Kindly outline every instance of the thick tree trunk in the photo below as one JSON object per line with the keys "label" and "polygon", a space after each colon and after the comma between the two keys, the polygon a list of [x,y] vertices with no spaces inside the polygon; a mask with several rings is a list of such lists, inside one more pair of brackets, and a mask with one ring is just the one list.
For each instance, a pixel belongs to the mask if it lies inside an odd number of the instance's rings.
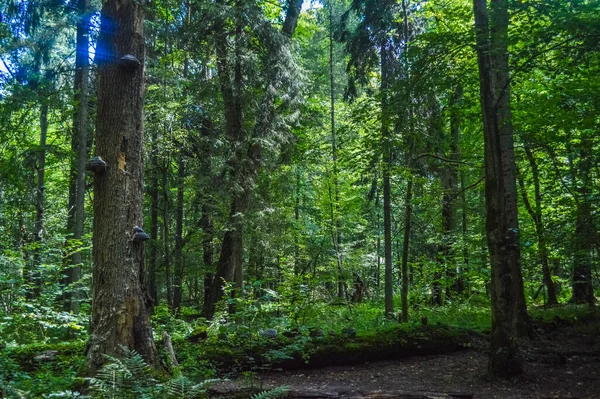
{"label": "thick tree trunk", "polygon": [[384,230],[384,251],[385,273],[384,283],[385,295],[385,313],[386,317],[393,317],[394,308],[393,301],[393,271],[391,221],[391,198],[390,173],[392,156],[391,151],[391,140],[389,128],[387,97],[388,83],[389,74],[388,67],[387,44],[384,40],[380,45],[381,55],[381,86],[382,98],[381,102],[383,166],[382,170],[383,186],[383,208]]}
{"label": "thick tree trunk", "polygon": [[523,290],[520,260],[520,246],[517,207],[516,171],[510,102],[510,95],[507,42],[507,32],[509,20],[507,0],[491,0],[491,17],[488,22],[487,0],[473,0],[474,7],[481,101],[485,149],[485,164],[486,232],[491,264],[492,328],[489,370],[493,375],[506,377],[522,373],[522,362],[519,353],[517,340],[528,334],[528,319]]}
{"label": "thick tree trunk", "polygon": [[[80,241],[83,235],[85,218],[86,163],[88,155],[87,147],[88,121],[89,69],[89,58],[90,0],[78,0],[79,21],[77,26],[76,43],[76,67],[74,83],[74,96],[76,109],[74,114],[72,139],[71,148],[75,159],[71,164],[67,227],[67,231],[74,243]],[[65,285],[71,285],[77,282],[81,277],[82,254],[78,249],[68,259],[71,264],[67,265]],[[64,310],[78,313],[80,297],[76,290],[71,292],[67,291],[64,296]],[[72,245],[68,245],[71,251],[77,248]]]}
{"label": "thick tree trunk", "polygon": [[90,344],[88,354],[88,365],[92,373],[106,362],[105,354],[121,354],[121,345],[136,350],[151,365],[157,365],[157,354],[153,339],[147,304],[148,299],[144,281],[145,275],[144,244],[134,236],[134,227],[142,225],[143,173],[142,141],[143,135],[144,53],[143,22],[143,6],[133,0],[108,0],[103,2],[100,36],[96,53],[99,64],[98,71],[98,98],[96,154],[108,163],[108,169],[94,174],[93,294]]}

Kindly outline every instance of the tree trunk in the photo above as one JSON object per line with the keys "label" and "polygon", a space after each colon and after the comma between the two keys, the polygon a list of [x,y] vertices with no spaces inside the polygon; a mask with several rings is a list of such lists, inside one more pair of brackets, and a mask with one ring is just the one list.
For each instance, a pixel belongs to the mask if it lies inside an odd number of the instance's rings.
{"label": "tree trunk", "polygon": [[184,197],[185,161],[182,154],[180,154],[178,163],[177,186],[177,200],[175,212],[175,221],[176,225],[175,232],[175,244],[174,257],[175,259],[173,285],[173,305],[172,310],[174,314],[178,314],[180,310],[182,298],[182,291],[184,275],[183,242],[183,219]]}
{"label": "tree trunk", "polygon": [[297,26],[298,21],[302,6],[303,0],[288,0],[286,16],[284,22],[282,29],[283,33],[290,37],[292,37],[294,33]]}
{"label": "tree trunk", "polygon": [[150,253],[149,266],[147,275],[148,279],[148,288],[149,294],[152,299],[152,303],[148,312],[152,315],[153,307],[159,303],[158,296],[158,292],[156,279],[157,275],[158,245],[159,245],[158,236],[159,225],[158,224],[158,202],[159,198],[158,177],[157,142],[157,134],[154,129],[152,133],[151,153],[150,157],[151,167],[150,200],[151,223],[150,234]]}
{"label": "tree trunk", "polygon": [[[402,312],[401,317],[402,322],[408,322],[408,261],[410,233],[411,229],[412,209],[413,183],[412,172],[408,181],[405,202],[404,232],[401,271],[402,276],[401,280],[402,284],[401,301]],[[410,155],[408,156],[412,157],[412,150]]]}
{"label": "tree trunk", "polygon": [[448,157],[451,162],[446,162],[444,165],[442,181],[443,190],[442,225],[444,238],[443,251],[443,256],[446,269],[446,276],[448,282],[446,286],[446,299],[451,298],[452,294],[457,293],[459,285],[457,278],[457,268],[455,252],[457,227],[457,222],[458,204],[457,200],[458,192],[458,177],[457,166],[460,157],[459,152],[460,117],[457,109],[462,98],[462,87],[458,85],[451,100],[450,119],[450,153]]}
{"label": "tree trunk", "polygon": [[108,167],[105,171],[95,173],[94,180],[93,289],[91,332],[88,360],[89,372],[94,372],[106,362],[105,354],[120,355],[122,345],[141,354],[150,365],[157,365],[158,360],[148,313],[143,242],[134,239],[134,226],[142,226],[143,174],[142,142],[143,138],[144,50],[142,5],[133,0],[107,0],[103,2],[100,34],[96,55],[98,62],[98,97],[96,154],[107,162]]}
{"label": "tree trunk", "polygon": [[473,0],[474,8],[478,62],[480,78],[480,90],[485,150],[484,154],[485,164],[486,232],[491,264],[491,276],[492,328],[489,370],[492,374],[502,377],[509,377],[522,372],[522,362],[519,352],[517,340],[527,335],[529,328],[521,274],[519,230],[517,208],[516,171],[510,102],[507,38],[507,32],[509,20],[507,0],[491,0],[491,17],[488,22],[487,0]]}
{"label": "tree trunk", "polygon": [[383,41],[380,48],[381,52],[381,87],[382,97],[381,104],[383,160],[383,208],[384,230],[384,251],[385,273],[384,281],[385,299],[385,313],[386,317],[393,317],[394,308],[393,301],[393,273],[391,221],[391,198],[390,173],[392,156],[391,151],[391,140],[389,128],[387,97],[388,83],[389,73],[388,68],[387,43]]}
{"label": "tree trunk", "polygon": [[213,283],[214,276],[213,269],[213,230],[212,219],[207,205],[205,203],[202,207],[202,222],[201,222],[203,233],[203,239],[202,243],[203,249],[204,277],[204,294],[203,311],[204,317],[208,318],[212,317],[211,308],[211,287]]}
{"label": "tree trunk", "polygon": [[169,244],[170,240],[169,215],[169,184],[168,180],[169,162],[165,161],[164,167],[162,171],[162,181],[163,209],[162,221],[163,229],[162,238],[164,249],[165,280],[167,301],[169,309],[173,309],[173,277],[171,267],[171,252]]}
{"label": "tree trunk", "polygon": [[40,248],[43,237],[44,208],[45,174],[46,150],[46,145],[48,126],[48,104],[43,100],[40,112],[40,139],[38,159],[36,164],[37,174],[36,207],[36,215],[34,225],[34,229],[36,246],[34,248],[32,268],[29,273],[29,282],[31,286],[27,296],[34,298],[38,298],[41,293],[42,282],[39,270],[40,264]]}
{"label": "tree trunk", "polygon": [[535,227],[538,244],[538,253],[542,269],[543,282],[547,290],[547,305],[554,305],[558,304],[555,287],[553,283],[548,260],[548,252],[544,226],[542,222],[541,201],[541,195],[538,166],[531,150],[526,143],[525,150],[532,172],[535,194],[535,209],[531,206],[522,176],[518,176],[518,180],[521,188],[522,199],[527,210],[534,223]]}
{"label": "tree trunk", "polygon": [[594,223],[594,219],[592,211],[592,206],[590,202],[590,186],[591,182],[590,175],[592,160],[588,150],[593,147],[588,140],[584,140],[581,145],[582,147],[579,155],[578,181],[574,183],[577,194],[575,239],[574,242],[574,262],[572,280],[572,296],[571,301],[575,303],[586,303],[591,306],[595,304],[595,299],[593,291],[592,269],[592,253],[597,233]]}
{"label": "tree trunk", "polygon": [[[68,210],[67,231],[75,245],[68,245],[70,251],[74,251],[69,259],[70,263],[65,271],[66,276],[65,285],[71,285],[77,282],[81,277],[82,255],[78,243],[83,237],[85,217],[86,163],[88,155],[87,147],[88,121],[89,69],[89,60],[90,0],[78,0],[79,21],[77,26],[76,43],[76,67],[74,83],[74,96],[76,109],[74,115],[71,149],[75,157],[71,165]],[[64,310],[78,313],[81,295],[71,289],[64,294]]]}
{"label": "tree trunk", "polygon": [[337,265],[337,293],[339,299],[345,297],[345,283],[343,275],[343,260],[341,222],[339,208],[338,156],[335,120],[335,87],[334,64],[333,41],[333,2],[329,0],[329,61],[330,83],[330,122],[332,146],[333,177],[334,198],[330,198],[332,202],[331,206],[332,210],[331,215],[331,220],[333,231],[333,241]]}

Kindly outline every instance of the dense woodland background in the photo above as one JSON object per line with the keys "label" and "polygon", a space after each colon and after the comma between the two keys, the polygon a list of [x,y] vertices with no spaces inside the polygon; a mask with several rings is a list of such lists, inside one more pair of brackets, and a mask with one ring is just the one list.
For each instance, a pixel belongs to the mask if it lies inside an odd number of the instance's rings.
{"label": "dense woodland background", "polygon": [[[163,0],[151,2],[105,1],[105,16],[120,15],[132,24],[130,37],[111,35],[119,18],[100,18],[101,4],[94,0],[2,0],[0,6],[0,344],[12,347],[37,343],[84,342],[97,330],[101,314],[114,304],[92,305],[92,297],[131,278],[139,285],[139,305],[151,315],[156,339],[164,329],[177,339],[205,329],[213,337],[244,324],[251,334],[270,327],[281,331],[303,327],[351,326],[360,332],[405,321],[414,325],[438,319],[465,327],[491,326],[490,299],[496,313],[514,306],[492,296],[509,283],[492,279],[495,261],[517,268],[498,273],[514,283],[529,307],[574,303],[594,305],[600,276],[600,168],[600,6],[596,0],[522,0],[516,1],[410,0],[248,1]],[[519,220],[502,231],[497,253],[489,245],[494,198],[501,202],[497,215],[508,210],[506,191],[491,192],[490,158],[498,160],[501,191],[513,185]],[[98,369],[119,344],[129,344],[154,364],[155,355],[116,337],[110,349],[93,340],[87,366]],[[484,122],[497,117],[499,152],[484,154]],[[118,157],[100,156],[109,165],[95,170],[100,153],[123,138]],[[97,176],[120,171],[127,175],[127,189]],[[133,255],[110,241],[114,231],[132,242]],[[486,59],[491,91],[489,103],[485,102]],[[128,158],[142,132],[138,160]],[[520,318],[518,304],[506,313],[514,321]],[[120,213],[113,210],[128,202],[140,204]],[[109,51],[129,47],[114,60]],[[20,380],[0,373],[0,383]]]}

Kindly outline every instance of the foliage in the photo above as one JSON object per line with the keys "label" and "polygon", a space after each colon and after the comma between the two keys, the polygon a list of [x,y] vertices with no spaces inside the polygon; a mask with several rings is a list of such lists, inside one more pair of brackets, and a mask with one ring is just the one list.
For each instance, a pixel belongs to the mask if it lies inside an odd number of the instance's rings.
{"label": "foliage", "polygon": [[185,377],[181,375],[172,378],[165,382],[160,382],[154,377],[155,373],[139,354],[126,348],[122,348],[125,356],[121,359],[109,355],[107,364],[98,372],[96,377],[89,379],[90,389],[95,397],[102,398],[174,398],[190,399],[204,397],[208,386],[218,380],[206,380],[195,384]]}

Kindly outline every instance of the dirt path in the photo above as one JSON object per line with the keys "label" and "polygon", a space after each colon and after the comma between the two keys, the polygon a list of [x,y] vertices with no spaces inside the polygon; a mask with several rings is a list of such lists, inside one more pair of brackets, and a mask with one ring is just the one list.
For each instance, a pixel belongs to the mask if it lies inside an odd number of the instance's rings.
{"label": "dirt path", "polygon": [[[349,366],[338,366],[321,369],[277,372],[273,371],[263,377],[263,388],[287,385],[298,397],[327,398],[372,398],[377,397],[400,398],[451,398],[448,393],[472,394],[473,398],[579,398],[600,399],[600,335],[596,329],[583,329],[563,328],[559,331],[542,332],[523,356],[527,359],[524,376],[506,381],[492,379],[486,374],[487,358],[486,342],[480,342],[472,349],[454,353],[377,362],[370,362]],[[221,392],[233,391],[245,385],[241,379],[219,385]],[[376,396],[375,392],[386,392],[390,396]]]}

